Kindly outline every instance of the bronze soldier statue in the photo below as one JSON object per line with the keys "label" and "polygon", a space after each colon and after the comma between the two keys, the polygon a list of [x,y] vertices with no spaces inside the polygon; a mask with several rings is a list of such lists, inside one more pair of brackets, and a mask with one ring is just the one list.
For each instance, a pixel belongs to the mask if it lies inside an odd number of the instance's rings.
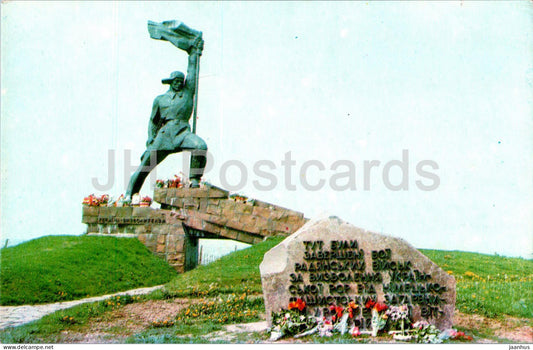
{"label": "bronze soldier statue", "polygon": [[201,36],[201,32],[197,32],[180,23],[176,26],[176,22],[164,22],[160,24],[149,22],[149,30],[152,38],[170,41],[174,45],[187,51],[189,55],[188,59],[187,78],[182,72],[176,71],[171,73],[170,77],[162,80],[162,84],[169,84],[169,91],[155,98],[148,127],[148,139],[146,143],[146,150],[141,158],[141,163],[139,167],[130,179],[125,198],[130,198],[134,194],[138,193],[151,170],[165,159],[168,155],[186,150],[191,151],[190,174],[191,187],[198,187],[206,164],[206,156],[207,146],[204,140],[191,131],[189,121],[195,107],[195,98],[197,91],[199,64],[199,59],[202,53],[204,42]]}

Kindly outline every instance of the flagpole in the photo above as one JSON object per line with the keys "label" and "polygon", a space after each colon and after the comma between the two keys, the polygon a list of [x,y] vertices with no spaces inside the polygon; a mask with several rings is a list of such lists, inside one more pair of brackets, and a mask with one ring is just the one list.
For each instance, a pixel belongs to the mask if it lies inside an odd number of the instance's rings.
{"label": "flagpole", "polygon": [[200,59],[201,55],[199,53],[196,68],[196,73],[195,92],[194,97],[193,118],[193,123],[192,130],[193,134],[196,134],[197,113],[198,99],[198,93],[199,79]]}

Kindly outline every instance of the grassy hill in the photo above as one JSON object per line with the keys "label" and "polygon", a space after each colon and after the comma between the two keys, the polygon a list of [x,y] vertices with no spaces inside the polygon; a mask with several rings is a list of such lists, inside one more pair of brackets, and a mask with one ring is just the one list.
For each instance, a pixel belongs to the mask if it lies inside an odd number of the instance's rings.
{"label": "grassy hill", "polygon": [[[446,271],[456,278],[457,299],[456,306],[460,311],[468,313],[477,313],[489,317],[494,317],[505,314],[520,317],[533,318],[533,261],[520,258],[512,258],[468,252],[429,250],[421,250],[421,252]],[[201,296],[231,293],[261,293],[261,283],[259,269],[264,253],[283,240],[276,238],[226,256],[208,265],[202,266],[185,274],[179,275],[166,285],[164,293],[169,297]]]}
{"label": "grassy hill", "polygon": [[[262,261],[264,253],[280,242],[283,238],[274,238],[246,249],[230,254],[208,265],[203,265],[187,273],[178,275],[162,260],[156,257],[135,239],[124,239],[109,237],[81,236],[47,236],[0,250],[0,268],[1,278],[0,301],[2,305],[34,304],[68,300],[104,294],[140,287],[168,283],[163,292],[165,298],[172,297],[210,296],[235,293],[261,294],[261,284],[258,266]],[[521,317],[533,318],[533,260],[455,251],[421,250],[425,255],[457,279],[457,309],[467,313],[477,313],[490,317],[506,314]]]}
{"label": "grassy hill", "polygon": [[456,308],[463,312],[481,314],[488,317],[494,317],[502,315],[510,315],[520,317],[533,318],[533,261],[520,258],[513,258],[475,253],[455,251],[421,250],[427,257],[456,278],[457,286]]}
{"label": "grassy hill", "polygon": [[0,249],[0,305],[36,304],[70,300],[106,294],[136,288],[156,285],[168,282],[176,273],[165,261],[154,256],[145,246],[135,239],[89,236],[48,236],[29,241],[13,247]]}
{"label": "grassy hill", "polygon": [[[0,341],[11,343],[61,343],[70,341],[69,334],[85,334],[93,332],[96,324],[109,341],[136,343],[172,343],[209,342],[205,337],[224,329],[225,325],[237,323],[254,322],[262,319],[264,307],[261,295],[261,285],[259,269],[264,253],[280,242],[281,238],[273,238],[243,250],[232,253],[212,263],[174,277],[164,288],[140,299],[121,301],[120,306],[113,302],[103,302],[81,305],[49,315],[38,321],[22,326],[0,331]],[[522,259],[453,251],[421,250],[433,261],[455,276],[457,283],[457,308],[467,314],[481,314],[497,319],[505,320],[507,315],[533,319],[533,261]],[[157,302],[171,305],[174,297],[188,299],[190,304],[170,319],[154,321],[144,329],[132,331],[125,322],[112,322],[103,329],[102,320],[110,321],[117,317],[116,310],[127,303],[138,303],[139,308],[151,308]],[[254,341],[267,339],[269,335],[244,333],[236,342]],[[494,337],[493,331],[485,329],[485,325],[480,323],[479,327],[463,330],[480,333],[479,337]],[[353,342],[353,340],[341,338],[330,342]],[[122,244],[122,241],[113,244]]]}

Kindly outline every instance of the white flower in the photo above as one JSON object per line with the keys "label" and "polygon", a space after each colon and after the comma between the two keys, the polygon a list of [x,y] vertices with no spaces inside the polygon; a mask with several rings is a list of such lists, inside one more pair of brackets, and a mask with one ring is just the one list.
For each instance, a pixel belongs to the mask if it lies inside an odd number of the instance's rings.
{"label": "white flower", "polygon": [[135,194],[132,196],[131,203],[131,204],[136,205],[137,205],[141,202],[140,201],[141,198],[139,194]]}
{"label": "white flower", "polygon": [[408,341],[412,339],[412,336],[408,335],[394,334],[393,337],[393,339],[401,341]]}

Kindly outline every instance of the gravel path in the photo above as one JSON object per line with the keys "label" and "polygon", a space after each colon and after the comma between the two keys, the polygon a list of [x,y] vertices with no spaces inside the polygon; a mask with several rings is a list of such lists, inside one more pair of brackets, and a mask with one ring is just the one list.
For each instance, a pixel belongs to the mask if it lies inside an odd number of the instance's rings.
{"label": "gravel path", "polygon": [[71,301],[54,303],[50,304],[36,305],[10,306],[4,306],[0,307],[0,329],[22,325],[39,319],[46,315],[56,311],[69,308],[80,304],[104,300],[114,296],[125,295],[137,295],[146,294],[163,287],[163,285],[158,286],[135,289],[123,292]]}

